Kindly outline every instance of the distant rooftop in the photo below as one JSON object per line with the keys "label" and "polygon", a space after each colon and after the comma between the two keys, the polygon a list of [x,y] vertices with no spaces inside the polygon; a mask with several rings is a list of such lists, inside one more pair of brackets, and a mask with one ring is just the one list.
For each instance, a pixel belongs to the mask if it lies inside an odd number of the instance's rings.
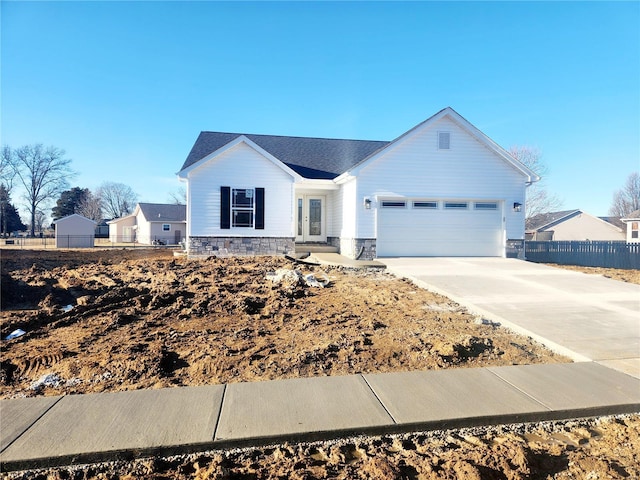
{"label": "distant rooftop", "polygon": [[139,206],[146,220],[150,222],[154,221],[173,222],[186,222],[186,206],[177,204],[138,203]]}
{"label": "distant rooftop", "polygon": [[582,211],[578,209],[573,209],[575,210],[570,210],[544,213],[536,215],[526,220],[525,225],[525,229],[527,232],[536,231],[543,228],[548,226],[564,218]]}

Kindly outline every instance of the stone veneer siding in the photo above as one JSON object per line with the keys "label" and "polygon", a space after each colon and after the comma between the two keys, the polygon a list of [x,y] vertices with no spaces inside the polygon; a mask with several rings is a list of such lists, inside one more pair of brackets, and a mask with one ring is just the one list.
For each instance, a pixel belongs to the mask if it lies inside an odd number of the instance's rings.
{"label": "stone veneer siding", "polygon": [[222,254],[236,256],[269,255],[276,255],[289,254],[295,252],[295,243],[294,238],[276,237],[189,237],[188,241],[189,245],[188,251],[190,255],[196,256],[205,255],[220,255]]}
{"label": "stone veneer siding", "polygon": [[350,238],[328,237],[326,242],[331,245],[339,248],[341,254],[350,258],[355,259],[358,255],[364,246],[364,249],[362,254],[359,259],[362,260],[373,260],[377,257],[376,244],[376,239],[372,238],[366,239]]}
{"label": "stone veneer siding", "polygon": [[524,260],[525,258],[525,251],[524,240],[518,239],[508,239],[506,244],[505,255],[508,258],[516,258]]}

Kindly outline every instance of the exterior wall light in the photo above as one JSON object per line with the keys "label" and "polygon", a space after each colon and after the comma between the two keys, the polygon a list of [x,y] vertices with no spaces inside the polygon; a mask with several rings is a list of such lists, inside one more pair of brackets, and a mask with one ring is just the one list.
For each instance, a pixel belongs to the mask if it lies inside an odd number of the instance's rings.
{"label": "exterior wall light", "polygon": [[516,212],[521,212],[522,208],[522,204],[518,202],[515,202],[513,205],[513,211]]}
{"label": "exterior wall light", "polygon": [[366,197],[364,199],[364,206],[367,210],[371,209],[371,206],[372,202],[370,198]]}

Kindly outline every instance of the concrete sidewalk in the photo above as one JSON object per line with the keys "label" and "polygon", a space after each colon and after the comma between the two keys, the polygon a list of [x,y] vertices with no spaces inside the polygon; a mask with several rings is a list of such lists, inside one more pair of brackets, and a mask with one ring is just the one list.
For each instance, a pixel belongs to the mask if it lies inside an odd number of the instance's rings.
{"label": "concrete sidewalk", "polygon": [[167,389],[7,400],[0,401],[2,424],[0,439],[0,467],[2,471],[121,459],[160,454],[166,455],[238,446],[257,446],[276,442],[324,440],[359,434],[379,434],[531,421],[573,418],[640,411],[640,380],[592,362],[567,364],[554,364],[325,377]]}
{"label": "concrete sidewalk", "polygon": [[375,260],[354,260],[340,254],[336,253],[315,252],[310,255],[307,260],[314,261],[323,265],[347,267],[348,268],[385,268],[385,264]]}
{"label": "concrete sidewalk", "polygon": [[498,322],[515,331],[532,337],[556,351],[579,361],[593,360],[640,378],[640,286],[593,275],[513,259],[495,258],[386,258],[381,260],[390,272],[410,279],[420,286],[445,295],[483,317]]}

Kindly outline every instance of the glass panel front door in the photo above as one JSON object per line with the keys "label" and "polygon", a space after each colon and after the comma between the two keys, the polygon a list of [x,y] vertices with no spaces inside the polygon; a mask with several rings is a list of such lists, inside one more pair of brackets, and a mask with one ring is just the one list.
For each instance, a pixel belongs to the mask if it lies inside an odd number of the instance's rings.
{"label": "glass panel front door", "polygon": [[308,195],[300,194],[296,196],[295,211],[295,224],[296,242],[304,243],[305,242],[326,242],[326,227],[325,223],[326,219],[325,205],[326,197],[323,195]]}
{"label": "glass panel front door", "polygon": [[311,198],[309,201],[309,236],[318,236],[322,235],[322,203],[321,199]]}

